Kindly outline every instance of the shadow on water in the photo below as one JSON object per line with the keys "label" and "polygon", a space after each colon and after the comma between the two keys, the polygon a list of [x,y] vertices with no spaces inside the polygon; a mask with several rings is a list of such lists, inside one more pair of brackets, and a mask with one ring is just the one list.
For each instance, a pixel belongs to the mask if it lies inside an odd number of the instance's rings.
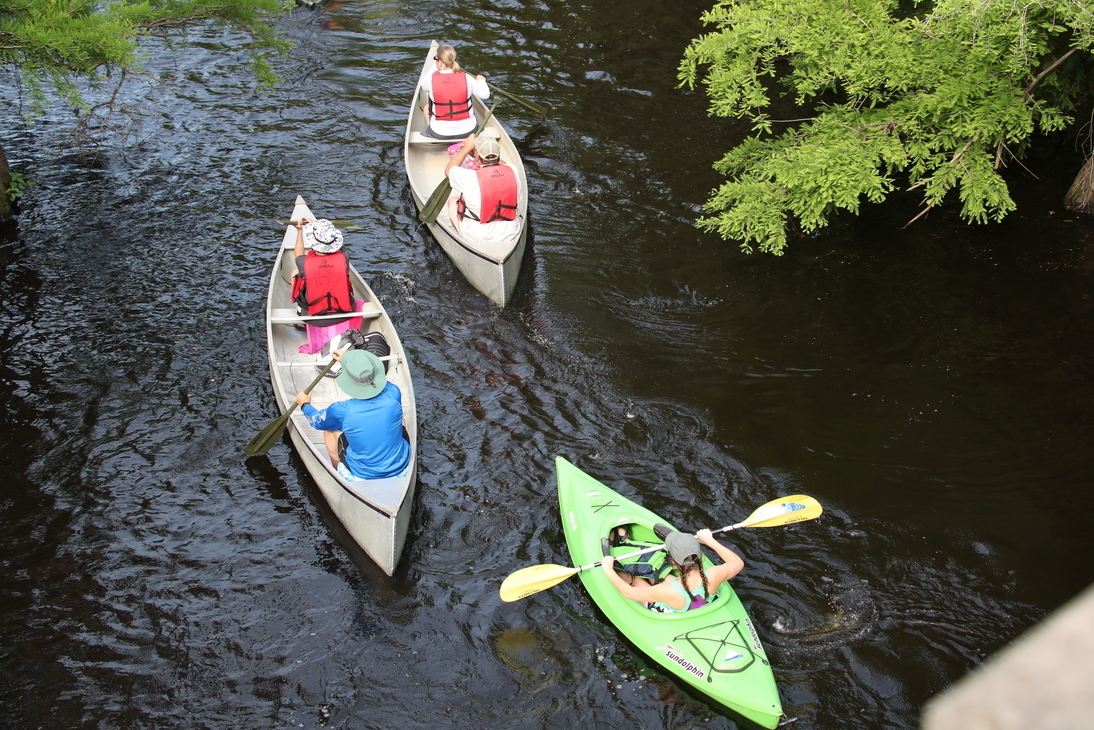
{"label": "shadow on water", "polygon": [[[400,562],[393,576],[389,576],[358,546],[327,503],[318,487],[308,474],[302,462],[293,452],[290,462],[296,475],[305,486],[304,495],[321,516],[324,527],[334,539],[334,543],[327,543],[323,554],[316,563],[356,588],[363,601],[396,601],[405,597],[411,568],[405,560]],[[286,475],[277,468],[267,456],[246,457],[245,463],[250,474],[261,484],[265,485],[274,503],[281,503],[277,511],[291,513],[299,511],[299,497],[294,494],[285,479]],[[286,435],[277,448],[292,450],[291,442]],[[413,550],[412,535],[408,534],[404,555]]]}
{"label": "shadow on water", "polygon": [[[285,480],[285,475],[272,464],[269,458],[264,455],[245,458],[245,464],[250,475],[259,483],[266,487],[278,510],[284,512],[291,512],[294,508],[290,503],[294,501],[293,495]],[[283,436],[279,441],[281,446],[285,446],[289,443],[289,439]]]}

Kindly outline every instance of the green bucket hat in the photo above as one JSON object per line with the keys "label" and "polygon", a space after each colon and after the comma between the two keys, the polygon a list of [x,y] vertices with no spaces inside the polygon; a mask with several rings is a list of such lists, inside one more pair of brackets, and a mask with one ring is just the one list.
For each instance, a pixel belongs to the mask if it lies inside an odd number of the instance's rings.
{"label": "green bucket hat", "polygon": [[336,378],[336,382],[345,393],[356,399],[371,399],[380,393],[384,388],[387,382],[383,363],[377,356],[370,352],[360,349],[355,349],[347,352],[342,356],[341,363],[342,367],[341,372]]}

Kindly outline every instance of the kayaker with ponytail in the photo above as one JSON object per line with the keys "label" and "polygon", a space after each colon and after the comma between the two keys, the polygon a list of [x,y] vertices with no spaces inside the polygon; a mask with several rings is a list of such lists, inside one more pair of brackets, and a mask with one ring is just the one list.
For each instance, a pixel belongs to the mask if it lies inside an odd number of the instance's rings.
{"label": "kayaker with ponytail", "polygon": [[[670,532],[665,538],[665,549],[671,570],[664,579],[656,583],[644,578],[617,571],[614,557],[606,554],[601,563],[604,572],[623,597],[643,603],[653,611],[677,613],[707,605],[717,593],[722,584],[736,576],[744,568],[744,562],[739,556],[716,540],[710,529],[702,529],[695,535],[679,532]],[[703,569],[701,545],[711,548],[724,563]]]}

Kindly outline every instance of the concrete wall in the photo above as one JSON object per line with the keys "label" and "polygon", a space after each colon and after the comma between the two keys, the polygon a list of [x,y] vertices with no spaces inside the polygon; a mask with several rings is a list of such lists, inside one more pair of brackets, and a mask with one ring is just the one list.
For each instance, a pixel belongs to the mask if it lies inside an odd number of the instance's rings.
{"label": "concrete wall", "polygon": [[922,730],[1091,730],[1094,726],[1094,590],[1092,586],[957,683],[928,703],[922,717]]}

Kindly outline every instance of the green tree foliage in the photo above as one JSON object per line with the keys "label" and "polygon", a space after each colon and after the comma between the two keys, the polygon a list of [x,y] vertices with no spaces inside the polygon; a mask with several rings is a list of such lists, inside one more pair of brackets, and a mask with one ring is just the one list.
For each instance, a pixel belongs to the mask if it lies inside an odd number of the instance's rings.
{"label": "green tree foliage", "polygon": [[[741,243],[743,249],[782,254],[792,224],[809,233],[825,225],[829,216],[840,210],[857,212],[862,200],[878,203],[900,185],[923,191],[925,212],[955,192],[963,218],[973,222],[998,221],[1015,207],[999,169],[1009,160],[1020,158],[1031,135],[1059,131],[1072,125],[1074,108],[1091,89],[1094,3],[1078,0],[942,0],[913,4],[882,0],[721,0],[702,19],[717,29],[692,41],[678,70],[682,86],[705,85],[712,115],[750,119],[755,133],[714,164],[729,179],[714,192],[698,225]],[[771,117],[771,105],[791,103],[805,110],[806,119],[778,120]]]}
{"label": "green tree foliage", "polygon": [[168,38],[185,28],[207,23],[218,24],[240,30],[247,36],[256,74],[263,82],[272,83],[274,79],[269,62],[270,55],[283,49],[287,43],[280,38],[274,23],[278,16],[288,11],[289,5],[282,0],[0,0],[0,65],[16,68],[37,107],[46,103],[46,91],[52,87],[64,101],[78,108],[82,103],[80,83],[98,84],[111,77],[117,78],[141,68],[140,40],[151,37]]}

